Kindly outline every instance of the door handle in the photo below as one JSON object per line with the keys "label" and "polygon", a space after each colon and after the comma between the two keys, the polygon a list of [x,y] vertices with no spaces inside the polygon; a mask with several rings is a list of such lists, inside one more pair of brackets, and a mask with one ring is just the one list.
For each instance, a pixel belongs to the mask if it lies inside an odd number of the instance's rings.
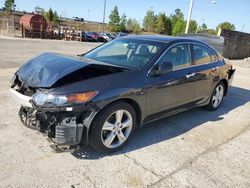
{"label": "door handle", "polygon": [[189,77],[195,76],[195,73],[191,73],[184,76],[187,78],[191,78]]}

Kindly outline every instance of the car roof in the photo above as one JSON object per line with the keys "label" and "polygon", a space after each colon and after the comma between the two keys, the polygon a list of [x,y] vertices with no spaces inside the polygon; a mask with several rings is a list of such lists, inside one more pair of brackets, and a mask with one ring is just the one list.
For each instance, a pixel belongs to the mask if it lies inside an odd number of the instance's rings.
{"label": "car roof", "polygon": [[177,43],[182,42],[199,43],[204,45],[211,49],[214,53],[217,53],[217,50],[212,46],[208,44],[208,43],[198,39],[199,38],[195,38],[179,37],[170,36],[156,35],[129,35],[131,36],[126,36],[119,38],[122,39],[133,39],[144,40],[157,42],[168,43]]}
{"label": "car roof", "polygon": [[160,42],[166,43],[173,42],[196,42],[204,44],[207,44],[199,40],[189,38],[181,37],[166,36],[160,35],[131,35],[129,36],[121,37],[124,38],[137,39],[144,40]]}

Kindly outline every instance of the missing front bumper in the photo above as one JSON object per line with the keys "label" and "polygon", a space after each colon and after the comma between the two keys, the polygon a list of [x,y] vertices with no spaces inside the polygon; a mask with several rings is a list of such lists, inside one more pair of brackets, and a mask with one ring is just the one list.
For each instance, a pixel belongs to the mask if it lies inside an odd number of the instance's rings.
{"label": "missing front bumper", "polygon": [[60,111],[55,112],[43,111],[39,111],[38,109],[26,107],[22,106],[20,109],[19,114],[21,120],[24,125],[29,128],[38,130],[48,136],[48,137],[55,145],[51,148],[58,150],[58,151],[67,150],[70,148],[80,145],[82,143],[86,143],[87,137],[89,135],[85,132],[89,130],[89,126],[93,118],[96,113],[93,109],[85,107],[83,111],[72,112]]}

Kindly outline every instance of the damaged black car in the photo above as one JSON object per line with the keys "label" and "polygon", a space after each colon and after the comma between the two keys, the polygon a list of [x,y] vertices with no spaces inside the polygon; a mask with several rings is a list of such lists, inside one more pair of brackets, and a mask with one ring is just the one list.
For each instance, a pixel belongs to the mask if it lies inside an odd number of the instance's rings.
{"label": "damaged black car", "polygon": [[196,107],[204,106],[207,110],[215,110],[219,108],[231,84],[235,71],[214,48],[207,44],[196,40],[182,38],[155,36],[129,36],[117,39],[102,45],[85,54],[74,57],[67,57],[63,55],[51,53],[45,53],[31,59],[18,70],[12,78],[10,92],[21,106],[19,113],[20,119],[25,126],[38,130],[47,135],[53,143],[53,148],[57,151],[67,150],[88,143],[100,152],[111,152],[121,149],[128,141],[135,129],[149,122]]}

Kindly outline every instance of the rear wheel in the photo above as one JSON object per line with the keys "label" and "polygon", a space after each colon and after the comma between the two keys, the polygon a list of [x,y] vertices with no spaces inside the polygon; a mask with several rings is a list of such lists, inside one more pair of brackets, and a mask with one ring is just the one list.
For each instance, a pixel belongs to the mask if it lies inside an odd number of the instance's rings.
{"label": "rear wheel", "polygon": [[131,105],[125,102],[118,102],[106,107],[104,110],[99,113],[95,119],[92,124],[91,139],[91,144],[97,151],[102,152],[111,152],[116,151],[122,148],[127,142],[135,128],[136,124],[136,115],[135,111]]}
{"label": "rear wheel", "polygon": [[225,91],[225,86],[223,82],[219,82],[215,88],[210,99],[210,101],[208,105],[207,104],[206,109],[213,111],[214,111],[219,108],[223,100],[224,95]]}

